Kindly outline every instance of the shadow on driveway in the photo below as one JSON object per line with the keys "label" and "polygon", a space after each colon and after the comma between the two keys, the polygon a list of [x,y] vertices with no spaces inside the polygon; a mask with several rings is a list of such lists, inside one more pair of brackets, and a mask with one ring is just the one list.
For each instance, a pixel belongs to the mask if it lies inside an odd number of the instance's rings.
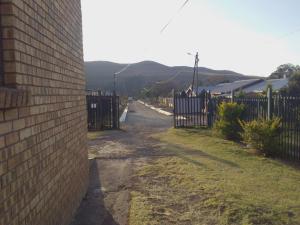
{"label": "shadow on driveway", "polygon": [[96,160],[91,161],[89,183],[88,191],[79,208],[77,212],[71,225],[120,225],[113,218],[109,211],[106,208],[104,202],[104,192],[103,194],[99,173],[99,169]]}

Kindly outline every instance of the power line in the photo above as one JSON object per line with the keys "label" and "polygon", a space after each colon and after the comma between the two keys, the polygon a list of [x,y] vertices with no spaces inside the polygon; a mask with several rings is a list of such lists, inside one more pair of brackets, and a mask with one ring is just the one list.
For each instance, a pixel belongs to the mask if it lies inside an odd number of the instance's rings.
{"label": "power line", "polygon": [[114,91],[113,91],[115,95],[116,93],[116,89],[117,75],[119,75],[121,73],[126,71],[133,63],[131,63],[127,65],[118,72],[114,73],[113,79],[114,79],[113,83],[114,87]]}
{"label": "power line", "polygon": [[190,0],[185,0],[185,1],[182,5],[172,17],[164,27],[163,25],[163,27],[160,31],[161,34],[164,32],[173,21],[177,15],[177,14],[181,12],[185,6],[189,3]]}
{"label": "power line", "polygon": [[298,28],[290,32],[288,32],[280,36],[278,35],[277,39],[270,42],[268,41],[267,41],[262,42],[266,45],[275,45],[277,44],[276,41],[283,40],[289,38],[289,37],[294,35],[300,32],[300,27],[298,27]]}
{"label": "power line", "polygon": [[[181,9],[182,11],[184,7],[188,4],[190,0],[185,0],[185,1],[177,11],[175,15],[174,13],[174,15],[165,26],[161,29],[160,33],[163,33],[166,29],[171,23],[173,21],[177,14],[181,12]],[[124,67],[124,68],[119,71],[120,72],[115,73],[115,75],[117,75],[127,70],[132,64],[132,63],[129,64]]]}
{"label": "power line", "polygon": [[119,75],[121,73],[126,71],[132,64],[133,63],[131,63],[127,65],[118,72],[115,73],[115,75]]}
{"label": "power line", "polygon": [[[181,6],[173,16],[163,28],[161,29],[160,34],[162,34],[172,22],[177,15],[177,14],[181,12],[185,6],[189,3],[190,0],[185,0],[183,4]],[[131,63],[127,65],[118,72],[114,73],[114,93],[116,93],[116,81],[117,77],[116,76],[126,71],[133,63]],[[180,74],[175,75],[177,76]]]}
{"label": "power line", "polygon": [[295,30],[288,33],[287,33],[280,38],[280,39],[284,39],[289,37],[290,36],[291,36],[299,32],[300,32],[300,26],[297,30],[296,28]]}
{"label": "power line", "polygon": [[184,70],[182,71],[178,71],[175,75],[170,78],[169,78],[166,80],[156,82],[156,84],[164,84],[169,82],[173,80],[178,77],[181,73],[187,73],[191,71]]}

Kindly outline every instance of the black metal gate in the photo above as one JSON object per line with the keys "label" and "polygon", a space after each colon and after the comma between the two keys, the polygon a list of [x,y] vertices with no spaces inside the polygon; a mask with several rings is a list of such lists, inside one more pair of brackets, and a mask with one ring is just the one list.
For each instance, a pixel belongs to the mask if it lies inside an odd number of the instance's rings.
{"label": "black metal gate", "polygon": [[186,127],[196,127],[209,126],[210,120],[209,110],[208,106],[209,106],[208,102],[210,101],[210,94],[205,92],[203,92],[197,96],[189,97],[188,96],[176,95],[174,97],[174,126],[175,128]]}
{"label": "black metal gate", "polygon": [[119,96],[111,95],[107,95],[103,96],[100,92],[89,92],[87,96],[87,110],[88,114],[87,118],[88,122],[88,129],[89,131],[93,131],[109,129],[119,129]]}

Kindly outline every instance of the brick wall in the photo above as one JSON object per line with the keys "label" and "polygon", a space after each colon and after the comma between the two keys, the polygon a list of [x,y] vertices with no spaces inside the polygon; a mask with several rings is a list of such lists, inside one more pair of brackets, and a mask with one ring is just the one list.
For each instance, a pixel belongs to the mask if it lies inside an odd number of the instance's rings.
{"label": "brick wall", "polygon": [[85,78],[83,71],[82,31],[81,24],[81,11],[80,0],[0,0],[0,7],[1,12],[2,54],[4,70],[4,85],[0,87],[0,225],[67,225],[86,191],[88,179],[88,166],[86,142],[86,129]]}

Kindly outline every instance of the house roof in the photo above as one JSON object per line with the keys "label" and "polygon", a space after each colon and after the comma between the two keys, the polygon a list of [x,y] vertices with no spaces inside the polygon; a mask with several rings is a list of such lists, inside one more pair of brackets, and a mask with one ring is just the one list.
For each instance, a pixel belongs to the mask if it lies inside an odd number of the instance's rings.
{"label": "house roof", "polygon": [[215,87],[213,86],[199,86],[198,89],[198,93],[201,93],[203,90],[210,91]]}
{"label": "house roof", "polygon": [[219,94],[228,93],[242,89],[243,89],[250,86],[251,85],[253,85],[262,81],[261,79],[251,79],[247,80],[241,80],[230,83],[224,83],[216,85],[211,91],[213,93]]}
{"label": "house roof", "polygon": [[246,93],[250,93],[257,92],[255,93],[263,92],[269,84],[270,85],[271,85],[273,90],[276,91],[277,91],[287,86],[288,84],[288,79],[286,78],[282,79],[277,79],[261,80],[263,81],[254,85],[252,85],[242,90]]}
{"label": "house roof", "polygon": [[272,85],[274,91],[277,91],[281,89],[286,86],[287,86],[289,80],[286,78],[283,79],[271,79],[267,80],[261,79],[257,79],[241,80],[230,83],[225,83],[219,84],[215,86],[202,86],[198,87],[198,91],[199,93],[203,90],[207,90],[211,91],[212,94],[227,94],[233,91],[243,90],[246,93],[250,93],[254,92],[258,93],[264,91],[268,85]]}

